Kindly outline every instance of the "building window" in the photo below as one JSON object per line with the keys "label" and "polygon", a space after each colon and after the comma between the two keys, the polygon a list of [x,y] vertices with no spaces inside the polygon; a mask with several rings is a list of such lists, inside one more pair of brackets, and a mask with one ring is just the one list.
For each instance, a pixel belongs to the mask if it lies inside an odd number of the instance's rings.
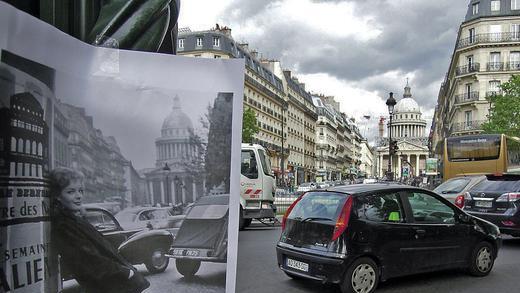
{"label": "building window", "polygon": [[220,37],[213,37],[213,46],[216,47],[220,47]]}
{"label": "building window", "polygon": [[473,15],[477,15],[479,12],[479,3],[474,3],[472,6],[472,13]]}
{"label": "building window", "polygon": [[512,70],[516,70],[520,69],[520,52],[511,52],[510,54],[510,58],[509,69]]}
{"label": "building window", "polygon": [[489,82],[489,92],[493,94],[495,94],[499,92],[500,90],[500,85],[502,83],[498,80],[493,80]]}
{"label": "building window", "polygon": [[215,60],[216,59],[220,59],[221,57],[221,55],[214,55]]}
{"label": "building window", "polygon": [[203,38],[201,37],[197,37],[196,44],[197,47],[202,47],[203,43]]}
{"label": "building window", "polygon": [[511,0],[511,9],[514,10],[519,10],[520,8],[520,0]]}
{"label": "building window", "polygon": [[472,112],[471,110],[469,111],[465,111],[464,114],[464,121],[466,126],[471,126],[472,120]]}
{"label": "building window", "polygon": [[471,43],[475,42],[475,38],[476,34],[475,28],[470,28],[469,31],[469,43]]}
{"label": "building window", "polygon": [[178,42],[178,47],[179,49],[183,49],[184,47],[184,39],[179,39]]}
{"label": "building window", "polygon": [[202,56],[199,54],[194,55],[195,58],[199,58]]}
{"label": "building window", "polygon": [[493,41],[501,41],[502,31],[502,26],[500,25],[491,25],[489,26],[490,40]]}
{"label": "building window", "polygon": [[500,11],[500,0],[495,0],[491,1],[491,11],[493,12]]}
{"label": "building window", "polygon": [[520,24],[511,24],[511,36],[513,40],[517,40],[520,39]]}

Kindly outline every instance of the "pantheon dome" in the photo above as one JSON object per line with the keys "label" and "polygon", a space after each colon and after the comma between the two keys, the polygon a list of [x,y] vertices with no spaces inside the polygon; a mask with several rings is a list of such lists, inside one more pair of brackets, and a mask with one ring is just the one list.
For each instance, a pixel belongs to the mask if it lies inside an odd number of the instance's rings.
{"label": "pantheon dome", "polygon": [[193,123],[189,116],[182,111],[181,102],[178,96],[174,96],[172,109],[168,116],[164,119],[161,130],[161,136],[155,140],[156,148],[156,167],[164,167],[166,163],[171,166],[184,161],[188,161],[197,155],[197,146],[192,143],[191,138],[194,133]]}
{"label": "pantheon dome", "polygon": [[392,119],[392,136],[396,138],[413,138],[424,137],[426,134],[426,121],[422,118],[422,114],[419,106],[412,96],[410,87],[408,83],[404,89],[405,91],[402,99],[398,101],[394,109],[394,113]]}

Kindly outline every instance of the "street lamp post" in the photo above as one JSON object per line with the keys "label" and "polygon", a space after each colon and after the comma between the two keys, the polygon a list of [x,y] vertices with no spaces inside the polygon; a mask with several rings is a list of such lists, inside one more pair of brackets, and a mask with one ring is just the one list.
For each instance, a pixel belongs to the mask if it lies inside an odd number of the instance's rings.
{"label": "street lamp post", "polygon": [[284,102],[282,105],[282,115],[281,140],[281,160],[282,180],[282,186],[284,189],[288,186],[286,186],[285,177],[284,156],[284,119],[285,115],[284,114],[288,107],[287,106]]}
{"label": "street lamp post", "polygon": [[169,183],[168,177],[170,173],[171,170],[167,163],[166,162],[164,168],[163,166],[163,171],[166,171],[166,203],[168,203],[170,198]]}
{"label": "street lamp post", "polygon": [[391,91],[389,94],[389,98],[387,99],[386,104],[388,106],[389,116],[390,116],[389,123],[389,157],[388,164],[387,179],[390,181],[394,180],[393,179],[392,166],[392,157],[393,153],[392,146],[393,145],[392,140],[392,120],[394,108],[395,104],[396,106],[396,101],[393,97],[393,93]]}

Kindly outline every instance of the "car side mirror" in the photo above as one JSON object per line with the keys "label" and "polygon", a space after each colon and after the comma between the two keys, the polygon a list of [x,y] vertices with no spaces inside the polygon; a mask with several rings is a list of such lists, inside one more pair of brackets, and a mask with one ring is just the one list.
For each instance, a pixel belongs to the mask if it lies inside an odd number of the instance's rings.
{"label": "car side mirror", "polygon": [[459,215],[458,213],[458,218],[460,222],[465,223],[470,223],[471,221],[471,216],[468,216],[470,215],[464,213],[460,213]]}

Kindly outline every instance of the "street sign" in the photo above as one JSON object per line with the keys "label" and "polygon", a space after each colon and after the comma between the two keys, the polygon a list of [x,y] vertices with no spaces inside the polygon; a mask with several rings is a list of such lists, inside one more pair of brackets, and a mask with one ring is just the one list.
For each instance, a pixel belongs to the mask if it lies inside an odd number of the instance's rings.
{"label": "street sign", "polygon": [[408,166],[404,166],[402,169],[402,177],[408,177],[409,175],[409,168]]}
{"label": "street sign", "polygon": [[437,169],[438,163],[438,159],[436,158],[427,158],[426,161],[426,167],[425,174],[428,175],[438,175],[438,171]]}

